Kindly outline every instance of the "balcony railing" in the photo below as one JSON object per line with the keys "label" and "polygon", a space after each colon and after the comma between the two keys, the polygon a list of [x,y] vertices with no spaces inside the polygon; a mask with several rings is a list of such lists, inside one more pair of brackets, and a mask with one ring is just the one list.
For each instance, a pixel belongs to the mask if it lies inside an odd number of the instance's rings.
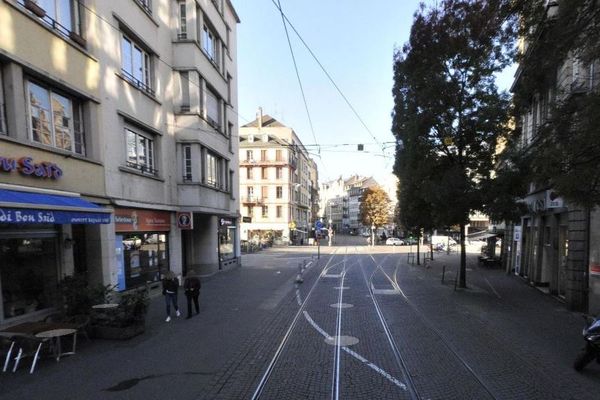
{"label": "balcony railing", "polygon": [[264,199],[257,196],[243,196],[242,199],[242,203],[247,204],[262,204]]}
{"label": "balcony railing", "polygon": [[[84,48],[87,44],[85,39],[80,35],[81,29],[80,23],[72,27],[66,27],[48,15],[45,9],[32,0],[22,0],[18,3],[30,11],[48,26],[61,35],[72,40]],[[79,13],[79,6],[78,2],[73,2],[76,3],[72,12]]]}
{"label": "balcony railing", "polygon": [[151,175],[155,176],[158,175],[158,170],[147,166],[146,165],[136,164],[131,162],[127,162],[126,164],[128,168],[136,169],[137,170],[144,174]]}
{"label": "balcony railing", "polygon": [[146,83],[141,81],[135,77],[125,70],[121,68],[121,74],[122,72],[124,78],[132,84],[137,87],[144,91],[153,97],[155,97],[155,91]]}

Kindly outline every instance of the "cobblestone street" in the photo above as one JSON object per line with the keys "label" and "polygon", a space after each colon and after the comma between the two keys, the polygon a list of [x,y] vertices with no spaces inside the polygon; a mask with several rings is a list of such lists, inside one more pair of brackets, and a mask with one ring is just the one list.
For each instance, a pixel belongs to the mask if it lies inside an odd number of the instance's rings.
{"label": "cobblestone street", "polygon": [[[178,319],[165,324],[162,295],[153,299],[145,333],[127,342],[82,339],[77,354],[57,362],[45,358],[32,376],[23,367],[16,373],[3,373],[0,379],[2,399],[163,399],[166,387],[170,398],[185,399],[467,399],[595,399],[600,388],[600,366],[592,362],[580,375],[570,367],[583,342],[580,333],[583,321],[579,315],[568,311],[560,302],[500,270],[479,268],[475,252],[468,256],[467,289],[455,290],[453,281],[458,263],[458,254],[435,253],[428,267],[408,263],[409,246],[365,246],[361,237],[340,237],[336,246],[322,246],[317,260],[317,247],[274,248],[243,256],[243,267],[205,279],[203,283],[200,314],[190,320]],[[296,284],[299,268],[305,265],[302,284]]]}

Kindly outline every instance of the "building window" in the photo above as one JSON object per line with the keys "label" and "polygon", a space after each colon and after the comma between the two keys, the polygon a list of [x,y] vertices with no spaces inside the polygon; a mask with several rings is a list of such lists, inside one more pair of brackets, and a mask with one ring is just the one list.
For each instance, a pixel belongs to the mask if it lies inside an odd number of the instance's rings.
{"label": "building window", "polygon": [[248,187],[247,188],[247,195],[248,199],[252,199],[252,198],[254,195],[254,187],[250,186]]}
{"label": "building window", "polygon": [[268,218],[268,206],[262,206],[262,218]]}
{"label": "building window", "polygon": [[267,161],[267,150],[261,150],[261,161]]}
{"label": "building window", "polygon": [[276,189],[276,197],[277,199],[281,199],[283,196],[283,187],[281,186],[277,186]]}
{"label": "building window", "polygon": [[218,48],[216,36],[211,29],[205,24],[203,28],[202,48],[205,52],[211,61],[215,64],[217,64],[219,59],[218,54]]}
{"label": "building window", "polygon": [[[29,6],[30,2],[20,2],[42,19],[41,20],[45,23],[58,32],[67,37],[69,37],[81,45],[85,45],[84,39],[78,39],[74,38],[69,34],[74,33],[79,36],[81,32],[80,6],[79,1],[73,0],[39,0],[34,2],[33,6]],[[34,7],[43,9],[42,15],[37,13]]]}
{"label": "building window", "polygon": [[189,89],[190,85],[189,78],[189,71],[182,71],[178,74],[180,75],[181,95],[182,96],[181,101],[181,112],[190,112],[190,94]]}
{"label": "building window", "polygon": [[282,150],[276,150],[276,161],[283,161],[283,159]]}
{"label": "building window", "polygon": [[85,156],[84,134],[82,127],[81,105],[73,99],[58,93],[53,90],[31,82],[27,82],[28,92],[29,113],[31,120],[30,128],[32,140],[42,144],[77,153]]}
{"label": "building window", "polygon": [[281,179],[283,178],[283,167],[276,167],[276,179],[280,180]]}
{"label": "building window", "polygon": [[221,129],[221,110],[220,101],[217,95],[209,89],[206,89],[206,118],[210,125],[216,129]]}
{"label": "building window", "polygon": [[152,10],[151,5],[152,7],[151,0],[133,0],[135,1],[147,12],[150,14],[152,14]]}
{"label": "building window", "polygon": [[268,186],[262,186],[261,189],[261,194],[262,199],[268,199]]}
{"label": "building window", "polygon": [[129,82],[152,95],[154,95],[151,83],[151,62],[150,55],[131,39],[124,34],[123,33],[121,43],[121,70],[124,76]]}
{"label": "building window", "polygon": [[246,153],[246,160],[249,161],[253,161],[253,151],[251,150],[247,150]]}
{"label": "building window", "polygon": [[219,174],[219,158],[212,154],[207,152],[206,157],[206,184],[215,187],[219,187],[220,183]]}
{"label": "building window", "polygon": [[276,206],[276,217],[278,218],[282,218],[282,206]]}
{"label": "building window", "polygon": [[154,156],[155,152],[155,147],[153,135],[131,128],[125,128],[127,144],[127,166],[139,170],[143,173],[154,175],[158,172],[155,168]]}
{"label": "building window", "polygon": [[183,148],[183,180],[186,181],[192,181],[192,152],[191,145],[184,145]]}
{"label": "building window", "polygon": [[266,167],[262,167],[261,170],[261,178],[264,180],[268,179],[268,169]]}
{"label": "building window", "polygon": [[247,167],[246,170],[246,175],[247,179],[251,180],[252,178],[253,180],[253,168],[251,167]]}
{"label": "building window", "polygon": [[177,37],[177,38],[181,40],[183,39],[187,39],[187,31],[186,2],[181,0],[178,4],[179,22],[179,31]]}

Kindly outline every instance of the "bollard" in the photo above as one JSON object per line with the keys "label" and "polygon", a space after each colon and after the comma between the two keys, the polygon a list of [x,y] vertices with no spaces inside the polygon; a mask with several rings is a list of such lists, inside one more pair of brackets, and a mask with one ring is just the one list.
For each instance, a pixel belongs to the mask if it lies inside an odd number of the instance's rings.
{"label": "bollard", "polygon": [[297,276],[295,280],[296,283],[303,283],[302,272],[302,265],[300,262],[298,265],[298,272]]}

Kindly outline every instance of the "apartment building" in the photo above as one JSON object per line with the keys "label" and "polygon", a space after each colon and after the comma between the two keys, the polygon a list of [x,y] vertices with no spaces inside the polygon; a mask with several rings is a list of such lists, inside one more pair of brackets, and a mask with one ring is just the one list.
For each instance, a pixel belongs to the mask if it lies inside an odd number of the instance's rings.
{"label": "apartment building", "polygon": [[212,272],[239,264],[237,149],[235,112],[237,105],[236,29],[239,20],[229,0],[197,1],[140,0],[110,1],[44,1],[0,0],[0,287],[3,294],[0,323],[38,317],[52,308],[58,281],[67,274],[82,273],[90,283],[114,284],[121,291],[147,284],[154,288],[167,269],[179,274]]}
{"label": "apartment building", "polygon": [[[563,299],[571,309],[599,312],[600,307],[600,219],[598,211],[570,203],[558,195],[552,187],[531,183],[522,200],[527,206],[527,212],[521,219],[520,223],[507,225],[503,242],[503,252],[506,256],[504,261],[507,271],[513,272],[548,293]],[[572,48],[563,59],[548,60],[553,67],[543,83],[529,89],[530,100],[519,109],[521,117],[517,126],[519,148],[525,152],[535,152],[538,144],[546,139],[539,134],[544,125],[553,123],[551,115],[553,105],[598,90],[598,60],[584,64]],[[545,21],[540,26],[539,38],[548,33],[543,30],[552,25],[560,7],[570,7],[567,1],[549,1],[546,5]],[[525,58],[545,56],[538,53],[536,43],[524,41],[522,49]],[[526,72],[521,64],[517,71],[512,90],[520,89]],[[590,1],[590,11],[597,7]]]}
{"label": "apartment building", "polygon": [[318,185],[318,175],[316,166],[293,129],[284,125],[269,115],[263,115],[260,108],[256,120],[241,127],[239,151],[240,167],[240,188],[241,196],[240,203],[242,219],[242,240],[280,244],[299,244],[308,243],[312,226],[315,189]]}

